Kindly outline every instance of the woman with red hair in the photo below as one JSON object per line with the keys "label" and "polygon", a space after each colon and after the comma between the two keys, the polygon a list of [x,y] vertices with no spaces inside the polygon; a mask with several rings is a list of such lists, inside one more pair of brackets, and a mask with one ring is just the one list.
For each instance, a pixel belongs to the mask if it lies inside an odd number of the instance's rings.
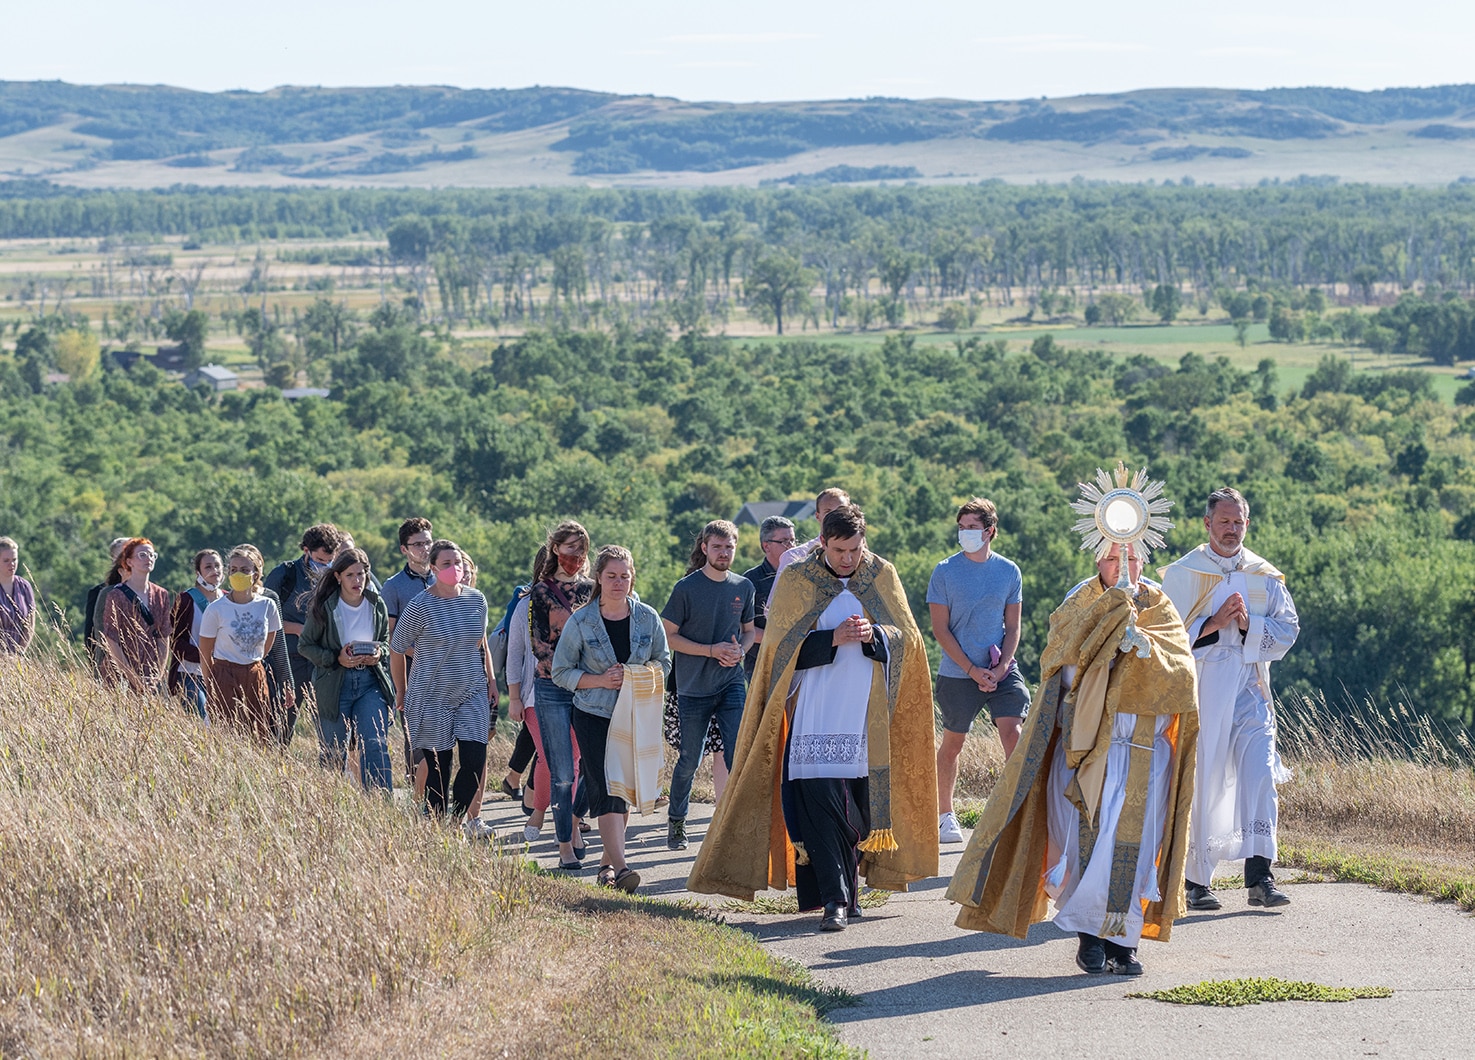
{"label": "woman with red hair", "polygon": [[101,669],[104,680],[116,686],[126,686],[141,694],[158,693],[165,672],[171,633],[171,595],[168,590],[149,581],[158,556],[153,544],[147,538],[137,537],[127,541],[121,549],[107,578],[101,626],[103,646]]}

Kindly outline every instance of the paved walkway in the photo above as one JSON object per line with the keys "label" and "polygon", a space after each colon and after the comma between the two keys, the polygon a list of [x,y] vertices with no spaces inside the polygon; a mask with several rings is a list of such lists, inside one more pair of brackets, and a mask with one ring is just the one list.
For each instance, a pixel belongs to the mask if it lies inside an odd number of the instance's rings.
{"label": "paved walkway", "polygon": [[[1025,941],[957,929],[944,890],[964,846],[945,846],[941,876],[870,910],[843,933],[818,933],[818,914],[775,916],[727,913],[728,922],[750,932],[774,952],[805,964],[822,981],[854,993],[859,1004],[830,1014],[843,1040],[879,1058],[982,1056],[1184,1058],[1226,1056],[1469,1058],[1475,1053],[1475,918],[1450,907],[1353,884],[1288,882],[1293,873],[1281,873],[1293,904],[1273,912],[1248,907],[1242,889],[1223,893],[1225,908],[1217,914],[1194,914],[1177,924],[1170,944],[1144,943],[1140,952],[1147,973],[1137,980],[1084,976],[1074,966],[1075,939],[1046,924],[1037,925]],[[1258,975],[1334,986],[1389,986],[1393,998],[1345,1003],[1277,1003],[1229,1009],[1171,1005],[1124,997],[1129,992]],[[691,805],[692,849],[676,854],[665,849],[665,813],[632,818],[627,853],[649,896],[722,901],[685,891],[685,879],[712,808]],[[485,815],[501,834],[521,840],[522,816],[511,803],[488,803]],[[550,823],[531,853],[544,865],[557,862]],[[591,833],[586,875],[591,881],[598,865],[597,834]]]}

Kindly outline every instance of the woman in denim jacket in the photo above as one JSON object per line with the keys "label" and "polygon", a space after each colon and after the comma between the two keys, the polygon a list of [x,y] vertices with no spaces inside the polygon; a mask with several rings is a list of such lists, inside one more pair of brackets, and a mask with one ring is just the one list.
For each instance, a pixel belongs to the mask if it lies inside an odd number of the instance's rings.
{"label": "woman in denim jacket", "polygon": [[664,628],[655,609],[630,598],[635,574],[632,554],[621,546],[607,546],[599,551],[594,570],[595,587],[590,602],[574,612],[562,630],[552,660],[552,681],[574,695],[573,727],[581,750],[590,814],[597,817],[603,852],[598,883],[630,892],[638,887],[641,877],[625,863],[624,850],[628,808],[623,800],[609,795],[605,772],[605,753],[609,727],[624,676],[623,666],[656,663],[669,675],[671,658]]}

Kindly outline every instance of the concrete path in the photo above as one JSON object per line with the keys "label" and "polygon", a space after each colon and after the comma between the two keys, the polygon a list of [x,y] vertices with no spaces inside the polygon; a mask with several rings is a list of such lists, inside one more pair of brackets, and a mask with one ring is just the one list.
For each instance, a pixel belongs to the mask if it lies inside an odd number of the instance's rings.
{"label": "concrete path", "polygon": [[[1047,924],[1036,925],[1026,941],[957,929],[944,890],[964,846],[945,846],[941,876],[870,910],[844,932],[819,934],[817,913],[779,917],[727,912],[727,922],[751,932],[775,953],[799,961],[824,982],[852,992],[859,1004],[830,1013],[842,1039],[878,1057],[975,1057],[979,1056],[1185,1058],[1221,1056],[1475,1058],[1475,918],[1452,907],[1353,884],[1290,882],[1293,872],[1280,873],[1293,904],[1273,912],[1248,907],[1242,889],[1224,892],[1225,909],[1177,922],[1170,944],[1144,943],[1139,952],[1147,973],[1135,980],[1084,976],[1074,966],[1075,939]],[[1127,993],[1222,979],[1259,976],[1308,981],[1330,986],[1390,986],[1392,998],[1341,1003],[1281,1003],[1222,1009],[1124,998]],[[655,897],[696,898],[720,906],[722,899],[687,893],[684,882],[712,808],[693,804],[689,821],[693,846],[680,854],[665,849],[665,813],[631,819],[627,859],[642,875],[641,893]],[[501,835],[521,841],[522,815],[511,803],[489,803],[484,814]],[[550,823],[530,852],[545,866],[557,863]],[[592,833],[584,876],[591,881],[598,866],[598,836]]]}

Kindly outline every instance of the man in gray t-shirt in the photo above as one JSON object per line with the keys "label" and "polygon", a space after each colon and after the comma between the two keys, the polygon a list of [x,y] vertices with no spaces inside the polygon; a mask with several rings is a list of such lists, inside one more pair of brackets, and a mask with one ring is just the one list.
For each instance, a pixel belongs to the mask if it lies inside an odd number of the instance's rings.
{"label": "man in gray t-shirt", "polygon": [[976,717],[987,707],[998,732],[1007,759],[1018,741],[1030,694],[1013,660],[1019,643],[1023,580],[1016,564],[993,552],[990,545],[997,531],[997,512],[991,501],[976,497],[960,507],[957,516],[958,539],[961,550],[936,565],[926,593],[935,637],[943,651],[935,691],[944,731],[937,755],[940,841],[953,844],[964,840],[952,805],[960,751]]}
{"label": "man in gray t-shirt", "polygon": [[681,655],[678,665],[678,711],[681,745],[678,761],[673,772],[668,813],[668,848],[675,850],[686,849],[685,821],[693,776],[700,761],[707,732],[714,716],[722,739],[724,763],[730,770],[746,694],[742,661],[756,635],[754,622],[755,590],[751,581],[730,571],[737,547],[738,528],[727,520],[713,520],[704,527],[693,550],[688,574],[677,583],[661,615],[672,652]]}

